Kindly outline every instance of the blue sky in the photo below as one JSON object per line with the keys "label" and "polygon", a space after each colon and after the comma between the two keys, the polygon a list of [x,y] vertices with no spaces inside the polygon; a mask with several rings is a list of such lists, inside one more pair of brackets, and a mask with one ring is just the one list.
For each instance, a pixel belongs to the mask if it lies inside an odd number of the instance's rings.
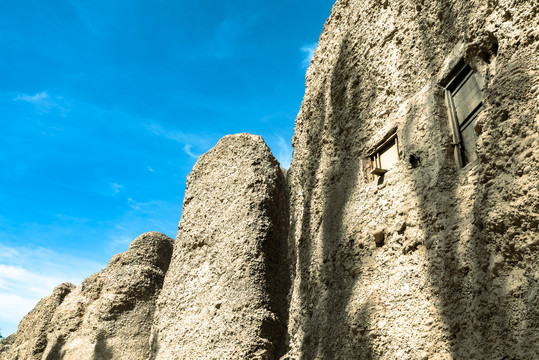
{"label": "blue sky", "polygon": [[223,136],[231,133],[248,132],[262,135],[283,166],[289,167],[294,122],[304,91],[304,75],[333,1],[329,0],[295,1],[208,1],[132,1],[21,0],[0,2],[0,204],[0,332],[5,336],[15,331],[19,321],[41,297],[48,295],[56,284],[68,281],[78,284],[86,277],[103,268],[114,254],[125,251],[135,236],[154,229],[174,238],[180,216],[186,177],[199,155],[210,149]]}

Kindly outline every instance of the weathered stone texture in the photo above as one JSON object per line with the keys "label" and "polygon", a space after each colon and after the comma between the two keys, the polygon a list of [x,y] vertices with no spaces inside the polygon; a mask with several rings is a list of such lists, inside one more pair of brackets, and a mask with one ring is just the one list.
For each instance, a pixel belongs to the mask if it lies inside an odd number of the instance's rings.
{"label": "weathered stone texture", "polygon": [[[538,64],[539,40],[538,5],[528,1],[381,1],[339,0],[326,23],[306,79],[306,94],[296,122],[293,159],[289,175],[291,198],[290,256],[295,257],[295,277],[292,289],[289,330],[291,359],[539,359],[539,251],[539,120],[537,100],[539,95]],[[472,66],[483,95],[483,108],[478,120],[477,160],[461,169],[456,165],[444,92],[440,84],[460,58]],[[364,159],[394,128],[398,135],[401,161],[379,181],[366,180]],[[380,248],[375,245],[373,233],[384,228],[385,242]],[[409,162],[410,155],[415,155],[414,165]]]}
{"label": "weathered stone texture", "polygon": [[149,232],[137,237],[126,252],[114,256],[105,270],[88,278],[68,296],[57,309],[52,320],[53,325],[48,336],[48,345],[43,359],[62,359],[66,360],[91,359],[143,359],[149,356],[149,337],[157,296],[163,284],[163,280],[169,264],[174,240],[158,232]]}
{"label": "weathered stone texture", "polygon": [[51,295],[40,300],[33,310],[28,313],[20,323],[17,332],[3,340],[0,349],[0,358],[6,360],[18,359],[37,360],[41,359],[47,344],[47,335],[50,330],[50,325],[51,319],[58,306],[62,303],[64,299],[75,287],[73,284],[65,283],[56,287]]}
{"label": "weathered stone texture", "polygon": [[23,319],[15,336],[15,341],[2,356],[7,360],[19,359],[68,360],[93,359],[146,359],[149,355],[150,345],[149,341],[155,303],[166,273],[172,252],[173,240],[159,232],[149,232],[137,237],[126,252],[114,256],[104,270],[89,277],[78,287],[68,284],[62,284],[55,289],[52,295],[44,299]]}
{"label": "weathered stone texture", "polygon": [[287,187],[278,163],[261,137],[247,134],[225,136],[213,149],[201,156],[188,177],[181,220],[170,268],[158,302],[158,310],[152,336],[152,359],[274,359],[282,349],[287,321],[286,300],[289,278],[286,274],[286,237],[288,226],[288,208]]}
{"label": "weathered stone texture", "polygon": [[[169,270],[172,240],[154,232],[140,236],[127,251],[112,259],[107,269],[87,279],[81,286],[61,285],[21,322],[18,333],[0,342],[0,359],[274,359],[287,352],[283,359],[463,359],[490,360],[539,359],[539,3],[532,1],[506,0],[338,0],[327,22],[306,78],[306,94],[295,125],[293,162],[285,177],[261,137],[245,134],[224,137],[212,150],[201,156],[188,178],[182,216]],[[475,125],[477,159],[461,168],[456,160],[444,86],[457,64],[463,61],[471,65],[484,101]],[[400,159],[383,177],[371,180],[367,160],[370,153],[391,134],[397,134]]]}

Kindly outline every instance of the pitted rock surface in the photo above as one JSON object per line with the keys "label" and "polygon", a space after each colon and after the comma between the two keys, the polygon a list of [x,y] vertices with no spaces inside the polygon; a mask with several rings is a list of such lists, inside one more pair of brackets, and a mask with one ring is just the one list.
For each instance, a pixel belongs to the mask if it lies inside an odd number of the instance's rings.
{"label": "pitted rock surface", "polygon": [[51,325],[51,319],[58,306],[63,302],[65,298],[76,286],[67,282],[56,287],[51,295],[40,300],[33,310],[28,313],[20,323],[17,332],[9,336],[2,341],[0,349],[0,359],[6,360],[13,359],[41,360],[45,349],[47,345],[47,335],[50,331]]}
{"label": "pitted rock surface", "polygon": [[[290,359],[539,359],[539,210],[539,71],[538,66],[539,34],[539,6],[530,1],[421,1],[399,0],[388,1],[338,0],[334,6],[306,75],[306,92],[295,127],[293,161],[288,175],[291,189],[291,256],[296,255],[296,268],[290,311]],[[452,134],[443,84],[460,60],[469,64],[481,89],[483,106],[475,124],[477,160],[460,169],[453,153]],[[392,133],[397,135],[400,161],[381,178],[370,180],[369,155]],[[378,247],[374,240],[383,230],[384,244]]]}
{"label": "pitted rock surface", "polygon": [[286,270],[286,239],[288,219],[287,188],[279,165],[260,136],[240,134],[226,136],[212,149],[200,157],[188,177],[182,214],[172,260],[159,300],[152,340],[152,359],[274,359],[282,349],[286,325],[286,296],[289,280]]}
{"label": "pitted rock surface", "polygon": [[157,232],[150,232],[141,235],[134,240],[127,251],[112,257],[106,269],[88,278],[68,296],[57,309],[51,322],[53,326],[48,336],[48,344],[43,358],[68,360],[83,359],[146,359],[149,355],[149,337],[157,296],[161,290],[172,252],[173,240],[165,235]]}
{"label": "pitted rock surface", "polygon": [[[326,24],[306,77],[306,93],[295,125],[293,162],[285,177],[261,137],[245,134],[224,137],[212,150],[201,156],[187,180],[183,212],[169,270],[172,240],[159,233],[147,233],[136,239],[129,251],[113,258],[106,270],[87,279],[79,288],[63,283],[22,321],[17,333],[0,342],[0,359],[275,359],[298,360],[324,359],[433,360],[468,359],[482,360],[539,359],[539,90],[539,5],[533,1],[503,0],[337,0]],[[477,159],[462,167],[458,164],[444,87],[461,62],[469,65],[480,89],[482,106],[473,126]],[[370,155],[389,137],[397,135],[399,161],[381,177],[371,175]]]}
{"label": "pitted rock surface", "polygon": [[78,288],[68,283],[58,286],[51,296],[40,301],[37,307],[24,318],[16,334],[15,341],[10,347],[4,359],[78,360],[83,359],[146,359],[149,355],[149,337],[157,296],[162,286],[172,252],[173,239],[157,232],[150,232],[141,235],[134,240],[127,251],[113,257],[105,269],[89,277]]}

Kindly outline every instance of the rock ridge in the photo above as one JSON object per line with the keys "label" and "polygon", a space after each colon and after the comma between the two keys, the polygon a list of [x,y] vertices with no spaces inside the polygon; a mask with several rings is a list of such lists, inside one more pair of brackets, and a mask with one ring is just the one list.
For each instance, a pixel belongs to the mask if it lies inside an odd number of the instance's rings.
{"label": "rock ridge", "polygon": [[248,134],[226,135],[216,146],[200,157],[188,177],[182,214],[170,268],[158,301],[158,308],[152,334],[152,359],[189,359],[194,358],[217,359],[274,359],[281,351],[286,331],[287,313],[286,296],[288,292],[286,246],[288,219],[288,191],[280,166],[261,137]]}
{"label": "rock ridge", "polygon": [[62,284],[55,288],[52,295],[41,300],[36,307],[22,320],[11,344],[5,348],[0,348],[0,358],[7,360],[19,359],[38,360],[103,359],[146,359],[149,355],[149,337],[157,295],[161,289],[172,251],[173,240],[163,234],[156,232],[149,232],[141,235],[132,242],[127,251],[113,257],[106,268],[84,280],[82,284],[76,287],[72,284]]}
{"label": "rock ridge", "polygon": [[[399,0],[337,0],[325,25],[306,77],[306,91],[294,129],[292,165],[284,172],[261,137],[248,134],[227,135],[197,161],[189,176],[176,241],[156,232],[140,235],[126,252],[112,258],[107,268],[84,281],[82,285],[62,284],[23,319],[17,333],[0,342],[0,359],[279,359],[286,360],[335,359],[437,359],[539,359],[539,129],[539,71],[536,64],[539,47],[539,6],[530,1]],[[473,116],[463,120],[458,117],[457,88],[472,89],[474,102]]]}

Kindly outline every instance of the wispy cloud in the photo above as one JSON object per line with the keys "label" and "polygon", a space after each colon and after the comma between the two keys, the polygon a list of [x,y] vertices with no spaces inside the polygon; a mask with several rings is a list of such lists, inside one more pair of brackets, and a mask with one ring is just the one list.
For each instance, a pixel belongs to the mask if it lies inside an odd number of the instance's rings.
{"label": "wispy cloud", "polygon": [[116,253],[126,250],[128,245],[138,236],[144,232],[153,231],[158,231],[174,238],[177,229],[176,226],[181,214],[181,200],[173,201],[154,200],[146,201],[139,201],[132,198],[128,198],[127,203],[130,209],[122,217],[115,219],[115,229],[110,231],[105,235],[109,240],[107,246],[109,252]]}
{"label": "wispy cloud", "polygon": [[114,194],[115,194],[119,193],[122,188],[124,188],[125,187],[121,185],[116,183],[110,183],[110,186]]}
{"label": "wispy cloud", "polygon": [[113,247],[119,247],[117,246],[125,247],[129,245],[129,244],[135,239],[125,235],[119,235],[117,236],[112,236],[111,238],[111,242],[109,245]]}
{"label": "wispy cloud", "polygon": [[238,42],[240,37],[249,30],[259,17],[259,14],[255,14],[247,18],[236,18],[226,17],[221,21],[215,30],[214,37],[209,41],[210,46],[207,46],[213,56],[217,58],[225,58],[237,55],[238,51],[245,51],[245,46],[239,46]]}
{"label": "wispy cloud", "polygon": [[51,294],[54,287],[64,282],[80,283],[83,279],[98,271],[106,265],[95,262],[70,254],[56,252],[42,247],[11,247],[0,244],[0,310],[0,321],[3,336],[8,335],[16,330],[18,323],[36,304],[40,299]]}
{"label": "wispy cloud", "polygon": [[154,123],[152,124],[147,124],[146,127],[152,133],[157,136],[160,136],[184,145],[184,152],[192,158],[196,159],[200,156],[192,152],[193,147],[206,151],[214,145],[220,136],[212,134],[190,134],[174,129],[167,129],[160,125]]}
{"label": "wispy cloud", "polygon": [[23,284],[26,293],[30,295],[35,295],[39,297],[39,295],[48,295],[48,291],[52,289],[55,286],[61,283],[62,281],[53,277],[37,273],[34,273],[20,266],[13,266],[0,264],[0,292],[3,290],[8,290],[19,287]]}
{"label": "wispy cloud", "polygon": [[290,167],[292,156],[292,148],[290,143],[286,142],[282,136],[277,136],[277,145],[278,147],[276,157],[279,162],[281,166],[288,169]]}
{"label": "wispy cloud", "polygon": [[23,101],[34,104],[39,105],[39,104],[43,104],[49,101],[50,97],[47,92],[43,91],[43,92],[35,94],[35,95],[20,94],[15,97],[15,100]]}
{"label": "wispy cloud", "polygon": [[53,110],[59,111],[61,115],[65,114],[68,110],[68,101],[64,98],[60,96],[51,97],[46,91],[42,91],[33,95],[25,94],[17,94],[13,100],[27,103],[35,106],[37,112],[42,113],[47,113]]}
{"label": "wispy cloud", "polygon": [[235,53],[235,48],[234,43],[236,39],[242,32],[242,28],[241,24],[226,17],[219,25],[216,30],[214,38],[212,44],[211,48],[214,56],[218,58],[223,58],[231,56]]}
{"label": "wispy cloud", "polygon": [[105,36],[102,31],[98,30],[96,26],[99,23],[96,23],[90,13],[87,9],[93,7],[89,4],[72,0],[68,0],[68,2],[75,10],[81,23],[85,25],[87,29],[91,31],[92,34],[97,36],[104,37]]}
{"label": "wispy cloud", "polygon": [[311,44],[305,45],[300,48],[300,51],[304,53],[304,58],[302,62],[302,67],[307,68],[310,64],[313,57],[318,44],[317,43],[313,43]]}
{"label": "wispy cloud", "polygon": [[148,125],[147,123],[146,128],[151,131],[154,135],[161,136],[167,139],[182,143],[186,143],[189,139],[190,136],[178,130],[172,130],[166,129],[162,126],[158,124],[153,123]]}
{"label": "wispy cloud", "polygon": [[140,210],[140,207],[142,203],[137,202],[131,198],[129,198],[127,199],[128,203],[128,206],[133,210]]}
{"label": "wispy cloud", "polygon": [[183,144],[196,144],[196,146],[205,145],[209,144],[215,137],[211,135],[206,135],[194,134],[186,133],[176,129],[168,129],[158,124],[153,123],[151,124],[147,124],[144,126],[154,134],[154,135],[163,137],[170,140]]}
{"label": "wispy cloud", "polygon": [[195,159],[197,159],[201,156],[196,154],[195,154],[191,151],[192,145],[190,144],[185,144],[184,148],[184,152],[191,157]]}

